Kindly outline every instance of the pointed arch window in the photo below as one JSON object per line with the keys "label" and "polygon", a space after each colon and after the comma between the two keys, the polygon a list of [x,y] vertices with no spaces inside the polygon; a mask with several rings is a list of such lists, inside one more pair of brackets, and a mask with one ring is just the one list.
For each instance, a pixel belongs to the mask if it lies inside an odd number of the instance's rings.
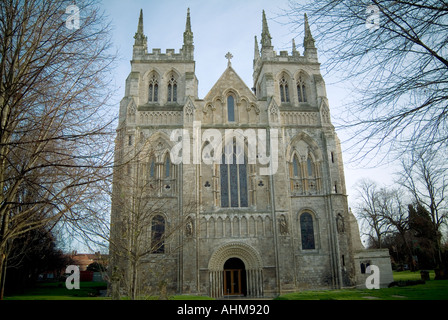
{"label": "pointed arch window", "polygon": [[153,74],[150,79],[149,83],[148,100],[149,103],[156,102],[158,102],[158,82],[157,78],[155,74]]}
{"label": "pointed arch window", "polygon": [[306,212],[302,214],[301,213],[300,220],[301,238],[302,246],[302,250],[310,250],[315,249],[314,228],[314,224],[313,219],[311,214],[307,212]]}
{"label": "pointed arch window", "polygon": [[165,229],[165,221],[164,217],[160,215],[157,215],[152,218],[151,225],[151,253],[154,254],[161,254],[165,253],[165,245],[164,241]]}
{"label": "pointed arch window", "polygon": [[240,159],[240,153],[235,143],[234,142],[233,147],[227,148],[226,146],[226,150],[231,150],[231,154],[228,156],[224,152],[222,156],[222,162],[220,165],[221,191],[221,207],[226,208],[230,207],[235,208],[239,208],[248,207],[248,197],[247,174],[247,170],[246,159],[243,161],[236,159]]}
{"label": "pointed arch window", "polygon": [[229,95],[227,99],[227,103],[228,121],[230,122],[234,122],[235,120],[235,104],[234,97],[231,95]]}
{"label": "pointed arch window", "polygon": [[292,160],[290,164],[290,181],[291,191],[293,195],[301,194],[303,190],[302,171],[300,162],[297,154],[294,154]]}
{"label": "pointed arch window", "polygon": [[300,103],[307,102],[306,85],[303,74],[302,76],[301,74],[298,79],[297,84],[298,100]]}
{"label": "pointed arch window", "polygon": [[307,163],[307,167],[308,175],[309,177],[313,177],[314,173],[313,167],[313,163],[311,158],[312,157],[308,156]]}
{"label": "pointed arch window", "polygon": [[154,159],[151,159],[149,167],[149,175],[150,179],[154,179],[156,175],[155,172],[155,163]]}
{"label": "pointed arch window", "polygon": [[289,94],[289,90],[288,83],[284,76],[280,79],[280,90],[281,102],[284,103],[289,103],[290,101]]}
{"label": "pointed arch window", "polygon": [[170,156],[168,153],[165,158],[165,178],[170,178],[172,173],[171,170],[171,165]]}
{"label": "pointed arch window", "polygon": [[168,96],[167,101],[170,102],[177,102],[177,82],[174,76],[175,75],[171,75],[168,84]]}
{"label": "pointed arch window", "polygon": [[299,165],[297,155],[294,155],[293,160],[293,175],[294,177],[298,177],[299,175]]}

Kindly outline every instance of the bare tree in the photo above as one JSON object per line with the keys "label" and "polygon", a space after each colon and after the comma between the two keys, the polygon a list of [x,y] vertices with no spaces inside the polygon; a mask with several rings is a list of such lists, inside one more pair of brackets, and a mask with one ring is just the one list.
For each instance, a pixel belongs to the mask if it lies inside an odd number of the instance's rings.
{"label": "bare tree", "polygon": [[[358,217],[366,227],[369,237],[371,245],[381,248],[389,235],[393,238],[397,235],[401,241],[409,264],[412,270],[416,267],[416,263],[410,242],[410,237],[409,232],[410,227],[409,223],[408,198],[403,190],[392,187],[379,187],[375,182],[367,180],[363,180],[359,182],[358,191],[361,199],[357,209],[358,213]],[[395,249],[389,247],[389,249],[397,250],[397,244],[394,244]]]}
{"label": "bare tree", "polygon": [[[10,242],[33,229],[63,221],[75,221],[82,219],[80,204],[91,200],[93,195],[89,187],[109,173],[108,167],[112,162],[112,121],[105,107],[111,93],[107,75],[114,63],[114,55],[109,53],[110,37],[108,27],[94,0],[77,1],[75,7],[71,1],[29,0],[7,0],[0,2],[0,225],[0,288],[4,286],[5,263]],[[0,299],[4,293],[0,290]]]}
{"label": "bare tree", "polygon": [[381,249],[382,243],[382,237],[386,234],[390,232],[390,224],[383,213],[381,203],[382,192],[376,183],[370,180],[365,179],[358,182],[358,190],[359,200],[355,211],[357,218],[361,221],[362,229],[364,229],[363,233],[369,237],[370,244]]}
{"label": "bare tree", "polygon": [[357,137],[354,146],[358,156],[365,158],[369,153],[374,159],[383,148],[390,152],[400,151],[404,153],[414,149],[425,150],[430,147],[446,147],[447,136],[448,66],[447,50],[448,38],[448,2],[443,0],[401,0],[397,1],[375,0],[325,0],[321,1],[308,1],[305,5],[297,1],[290,1],[290,8],[285,12],[299,32],[304,12],[308,13],[311,24],[317,30],[313,34],[319,44],[324,63],[329,71],[335,70],[346,86],[350,80],[352,84],[351,100],[347,105],[347,111],[341,119],[343,127],[352,130],[352,137]]}
{"label": "bare tree", "polygon": [[[179,185],[179,167],[172,164],[160,154],[160,150],[149,146],[149,150],[143,146],[143,151],[120,167],[115,167],[112,224],[110,243],[110,248],[116,269],[112,270],[112,285],[127,289],[128,296],[133,300],[144,295],[155,294],[166,296],[168,273],[175,271],[172,261],[176,259],[184,241],[180,239],[193,236],[192,231],[193,221],[191,217],[197,210],[197,203],[195,198],[182,200],[182,208],[179,207],[179,193],[181,189]],[[157,163],[156,159],[165,159],[166,163]],[[117,295],[117,288],[115,288],[115,298]]]}
{"label": "bare tree", "polygon": [[[92,212],[91,219],[81,220],[79,228],[74,228],[73,232],[82,233],[82,237],[98,245],[107,247],[110,256],[108,275],[110,292],[113,299],[118,299],[123,295],[133,300],[150,295],[155,296],[166,297],[169,278],[176,274],[173,261],[178,260],[179,253],[186,240],[194,238],[195,220],[198,204],[194,193],[191,193],[191,198],[185,197],[180,200],[181,166],[168,163],[166,149],[148,141],[139,141],[131,152],[121,152],[122,146],[118,141],[116,145],[116,159],[114,167],[113,182],[109,179],[96,185],[102,192],[95,193],[97,201],[83,204],[85,212]],[[112,199],[112,205],[107,201]]]}
{"label": "bare tree", "polygon": [[408,231],[410,227],[409,222],[409,216],[407,196],[405,194],[402,190],[395,188],[381,188],[378,195],[378,205],[380,214],[389,226],[390,233],[397,233],[403,244],[407,259],[410,267],[412,271],[415,271],[416,265]]}
{"label": "bare tree", "polygon": [[445,154],[437,150],[429,149],[423,152],[415,152],[402,160],[402,170],[400,174],[400,183],[407,189],[414,199],[414,202],[424,207],[429,212],[435,239],[437,256],[436,261],[438,265],[442,265],[441,238],[441,227],[445,224],[448,213],[447,209],[448,203],[447,199],[448,185],[448,169],[446,165]]}

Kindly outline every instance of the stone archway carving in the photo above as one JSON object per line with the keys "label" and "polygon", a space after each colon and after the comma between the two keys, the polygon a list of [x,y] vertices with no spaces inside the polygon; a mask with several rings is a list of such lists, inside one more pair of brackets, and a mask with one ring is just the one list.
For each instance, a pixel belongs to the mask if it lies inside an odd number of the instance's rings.
{"label": "stone archway carving", "polygon": [[224,265],[227,260],[231,258],[238,258],[244,262],[246,271],[247,283],[247,295],[250,297],[258,297],[263,296],[263,263],[260,255],[252,246],[239,242],[232,242],[219,247],[211,256],[208,267],[210,279],[210,295],[213,297],[219,297],[223,296],[223,277]]}

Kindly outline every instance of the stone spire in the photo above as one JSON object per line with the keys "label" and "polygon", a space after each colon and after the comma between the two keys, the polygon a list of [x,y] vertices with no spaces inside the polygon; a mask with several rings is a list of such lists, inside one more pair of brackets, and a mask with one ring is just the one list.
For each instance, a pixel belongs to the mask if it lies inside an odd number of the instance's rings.
{"label": "stone spire", "polygon": [[187,12],[186,27],[183,36],[183,44],[182,51],[186,59],[190,60],[194,60],[194,52],[193,37],[193,33],[191,29],[190,9],[188,7]]}
{"label": "stone spire", "polygon": [[146,47],[147,45],[147,38],[144,34],[143,21],[143,11],[141,8],[139,19],[137,31],[135,34],[134,38],[135,40],[134,46],[142,46]]}
{"label": "stone spire", "polygon": [[141,8],[139,19],[137,31],[134,36],[135,42],[134,41],[133,52],[133,59],[142,59],[142,58],[147,52],[147,38],[144,34],[143,21],[143,11]]}
{"label": "stone spire", "polygon": [[256,60],[260,58],[260,54],[257,38],[257,36],[255,36],[254,54],[254,60]]}
{"label": "stone spire", "polygon": [[317,50],[315,46],[315,41],[313,37],[312,36],[306,13],[304,15],[304,32],[305,32],[303,45],[304,47],[304,51],[303,55],[310,61],[313,62],[317,62],[318,60],[317,54]]}
{"label": "stone spire", "polygon": [[190,8],[187,9],[187,13],[186,28],[184,34],[184,45],[193,45],[193,33],[191,29]]}
{"label": "stone spire", "polygon": [[265,11],[263,9],[262,16],[262,36],[261,40],[262,48],[268,47],[272,47],[271,40],[272,38],[270,34],[267,22]]}
{"label": "stone spire", "polygon": [[304,15],[304,22],[305,20],[304,26],[305,30],[304,43],[304,47],[305,49],[309,48],[311,49],[315,49],[315,41],[312,36],[306,13]]}

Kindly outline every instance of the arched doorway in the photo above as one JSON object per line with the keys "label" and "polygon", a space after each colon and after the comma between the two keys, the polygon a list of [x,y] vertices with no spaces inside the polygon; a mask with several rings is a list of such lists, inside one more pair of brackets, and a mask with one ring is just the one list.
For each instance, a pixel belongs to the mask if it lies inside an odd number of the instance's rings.
{"label": "arched doorway", "polygon": [[[214,251],[210,259],[208,267],[209,273],[209,295],[215,298],[219,298],[229,293],[241,292],[240,295],[245,295],[249,297],[263,297],[263,263],[260,255],[252,246],[239,242],[231,242],[223,245]],[[233,290],[229,284],[232,279],[232,273],[228,272],[226,275],[226,282],[224,279],[225,273],[224,270],[240,270],[238,277],[238,272],[233,274],[233,280],[241,280],[241,286],[234,285]],[[230,276],[229,280],[227,280],[227,276]]]}
{"label": "arched doorway", "polygon": [[223,277],[224,295],[229,296],[247,296],[246,270],[244,262],[238,258],[229,258],[224,265]]}

